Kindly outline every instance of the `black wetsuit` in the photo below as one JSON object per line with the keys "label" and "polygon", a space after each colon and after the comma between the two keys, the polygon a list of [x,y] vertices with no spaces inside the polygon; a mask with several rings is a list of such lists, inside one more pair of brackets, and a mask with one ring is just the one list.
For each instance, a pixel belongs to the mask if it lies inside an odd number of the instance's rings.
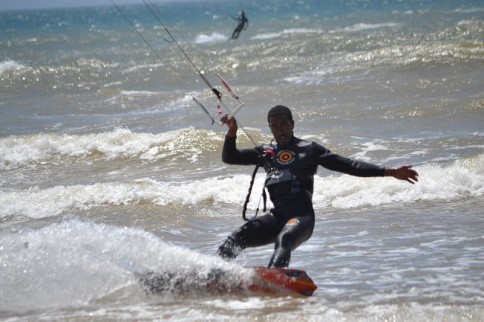
{"label": "black wetsuit", "polygon": [[[267,145],[252,149],[236,149],[236,138],[226,137],[223,149],[222,158],[224,162],[229,164],[252,165],[259,164],[264,167],[267,173],[265,184],[274,207],[267,213],[250,220],[232,234],[219,248],[218,254],[227,259],[235,258],[241,250],[247,247],[255,247],[275,242],[275,250],[268,267],[287,267],[290,261],[291,251],[310,238],[314,228],[315,218],[312,201],[314,178],[318,166],[322,166],[328,169],[356,176],[367,177],[383,176],[384,168],[379,166],[346,158],[333,153],[321,145],[294,137],[290,141],[287,146]],[[263,151],[268,151],[275,156],[273,166],[269,166],[259,157]]]}
{"label": "black wetsuit", "polygon": [[246,14],[240,14],[242,15],[238,18],[233,18],[236,20],[238,20],[238,24],[234,31],[233,32],[231,39],[237,39],[240,33],[246,25],[247,23],[248,25],[248,20],[245,15]]}

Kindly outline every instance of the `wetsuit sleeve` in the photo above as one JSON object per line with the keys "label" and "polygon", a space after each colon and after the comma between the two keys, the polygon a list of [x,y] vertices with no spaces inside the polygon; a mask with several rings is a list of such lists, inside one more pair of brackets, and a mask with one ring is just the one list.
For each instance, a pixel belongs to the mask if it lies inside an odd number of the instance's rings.
{"label": "wetsuit sleeve", "polygon": [[344,157],[334,153],[320,145],[314,143],[314,148],[318,151],[317,155],[318,164],[330,170],[361,177],[375,177],[384,176],[384,167],[377,165]]}
{"label": "wetsuit sleeve", "polygon": [[239,150],[236,146],[236,137],[230,137],[226,136],[225,139],[222,154],[222,161],[228,164],[249,165],[253,164],[254,166],[259,162],[258,153],[255,149],[243,149]]}

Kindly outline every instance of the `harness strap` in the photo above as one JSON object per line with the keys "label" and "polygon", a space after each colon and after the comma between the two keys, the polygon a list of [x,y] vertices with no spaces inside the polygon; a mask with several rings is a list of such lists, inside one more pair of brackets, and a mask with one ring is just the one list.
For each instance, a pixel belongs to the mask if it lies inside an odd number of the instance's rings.
{"label": "harness strap", "polygon": [[[262,162],[267,171],[277,171],[274,161],[275,155],[274,151],[271,149],[265,149],[260,155],[259,153],[260,162],[258,162],[252,174],[250,185],[248,191],[245,202],[243,207],[242,216],[245,221],[250,220],[246,218],[246,214],[248,202],[249,202],[256,174]],[[267,195],[264,187],[263,186],[262,196],[264,204],[263,209],[264,213],[266,211]],[[255,216],[257,216],[259,210],[258,206]]]}
{"label": "harness strap", "polygon": [[263,203],[264,207],[263,208],[263,212],[266,212],[266,208],[267,196],[266,191],[264,186],[263,188],[262,196],[263,198]]}
{"label": "harness strap", "polygon": [[[252,174],[251,180],[247,196],[243,207],[242,216],[245,221],[249,221],[248,220],[246,217],[247,206],[249,201],[255,178],[256,175],[259,168],[259,164],[257,164]],[[264,207],[265,209],[265,206]]]}

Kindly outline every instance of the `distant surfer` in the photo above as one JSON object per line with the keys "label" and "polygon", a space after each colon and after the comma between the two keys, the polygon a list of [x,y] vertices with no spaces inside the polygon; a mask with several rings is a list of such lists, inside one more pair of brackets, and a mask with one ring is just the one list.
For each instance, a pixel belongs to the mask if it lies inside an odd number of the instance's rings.
{"label": "distant surfer", "polygon": [[349,159],[333,153],[318,143],[304,140],[293,136],[294,123],[290,109],[279,104],[270,110],[267,117],[269,127],[274,138],[271,143],[250,149],[236,149],[236,139],[238,127],[234,117],[229,120],[226,116],[221,121],[229,126],[223,146],[222,159],[225,163],[243,165],[258,165],[263,166],[267,174],[265,185],[274,206],[269,212],[249,220],[224,241],[218,249],[217,254],[227,260],[233,259],[244,249],[248,247],[255,247],[275,243],[275,249],[267,267],[285,268],[289,266],[292,251],[304,242],[308,240],[313,232],[315,221],[315,213],[313,208],[312,197],[314,185],[314,179],[318,166],[322,166],[327,169],[361,177],[378,177],[389,176],[412,183],[418,182],[418,173],[409,166],[402,166],[398,168],[388,168],[360,161]]}
{"label": "distant surfer", "polygon": [[238,25],[237,26],[233,32],[231,39],[236,39],[238,38],[241,31],[246,29],[248,27],[249,23],[249,22],[246,16],[245,17],[245,12],[242,10],[239,17],[234,17],[230,16],[235,20],[238,21]]}

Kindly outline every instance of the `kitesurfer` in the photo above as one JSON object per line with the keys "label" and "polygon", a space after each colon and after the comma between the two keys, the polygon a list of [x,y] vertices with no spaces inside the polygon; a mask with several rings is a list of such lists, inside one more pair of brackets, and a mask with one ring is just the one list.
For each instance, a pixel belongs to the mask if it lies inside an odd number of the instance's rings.
{"label": "kitesurfer", "polygon": [[343,157],[332,152],[318,143],[301,139],[294,136],[294,122],[291,111],[288,107],[278,105],[270,109],[267,117],[270,130],[274,138],[271,143],[250,149],[238,149],[236,145],[236,138],[238,126],[234,118],[223,117],[222,122],[228,125],[222,155],[222,161],[229,164],[250,165],[255,165],[259,164],[264,167],[267,173],[265,185],[274,206],[269,212],[251,219],[229,236],[219,248],[217,254],[227,260],[233,259],[244,249],[248,247],[255,247],[275,243],[275,249],[268,266],[283,268],[288,267],[291,256],[291,252],[304,242],[309,239],[314,229],[315,217],[312,200],[314,182],[313,178],[319,165],[327,169],[361,177],[376,177],[389,176],[412,183],[418,182],[418,173],[409,165],[396,168],[389,168]]}
{"label": "kitesurfer", "polygon": [[246,29],[248,27],[249,23],[249,22],[246,16],[245,17],[245,12],[242,10],[239,17],[231,17],[235,20],[238,21],[238,24],[232,34],[231,39],[236,39],[238,38],[241,31]]}

